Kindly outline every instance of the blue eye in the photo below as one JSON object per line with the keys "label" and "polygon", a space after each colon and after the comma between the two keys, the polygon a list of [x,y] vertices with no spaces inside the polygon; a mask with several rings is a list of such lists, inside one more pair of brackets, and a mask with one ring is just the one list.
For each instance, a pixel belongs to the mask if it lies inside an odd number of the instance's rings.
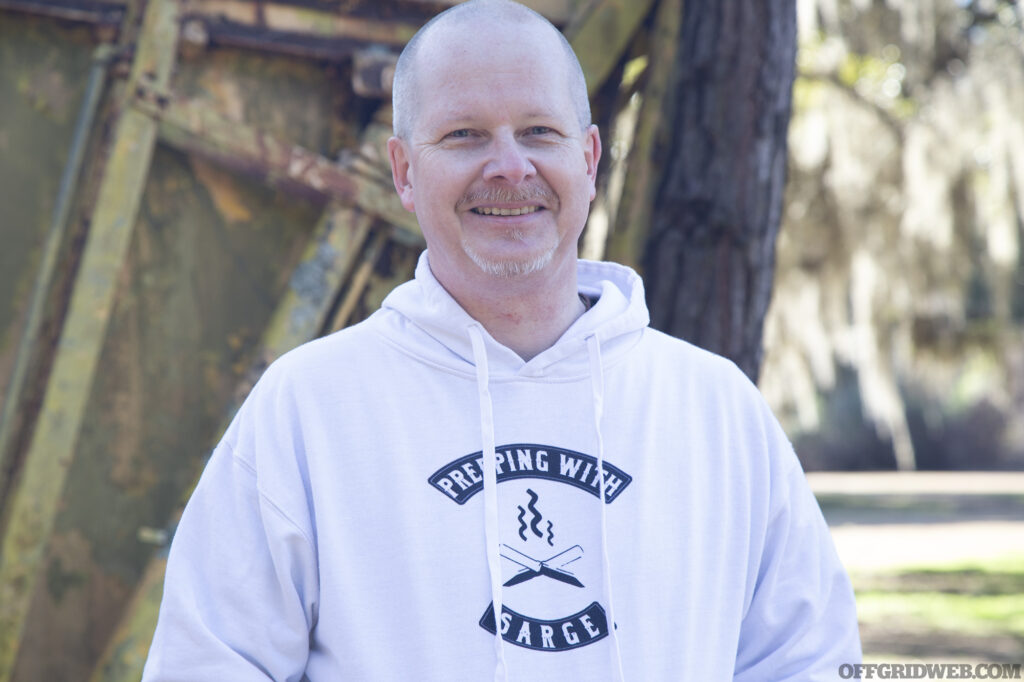
{"label": "blue eye", "polygon": [[464,138],[469,137],[471,133],[468,129],[461,129],[450,132],[446,137],[455,138]]}
{"label": "blue eye", "polygon": [[533,126],[527,129],[527,133],[531,135],[542,135],[547,134],[553,132],[552,128],[545,126]]}

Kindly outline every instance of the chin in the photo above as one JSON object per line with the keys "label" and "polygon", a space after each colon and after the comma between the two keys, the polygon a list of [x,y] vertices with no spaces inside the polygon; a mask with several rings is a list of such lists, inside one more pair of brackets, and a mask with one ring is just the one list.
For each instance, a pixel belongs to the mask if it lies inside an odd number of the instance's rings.
{"label": "chin", "polygon": [[465,251],[472,261],[485,273],[489,275],[504,278],[513,278],[529,275],[544,269],[552,260],[555,252],[554,248],[547,249],[540,253],[518,257],[494,257],[488,254],[484,254],[464,244]]}

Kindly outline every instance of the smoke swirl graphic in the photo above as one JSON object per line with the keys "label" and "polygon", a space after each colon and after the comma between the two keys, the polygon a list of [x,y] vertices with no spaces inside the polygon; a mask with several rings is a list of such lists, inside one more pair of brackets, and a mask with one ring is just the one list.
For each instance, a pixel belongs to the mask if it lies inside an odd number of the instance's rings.
{"label": "smoke swirl graphic", "polygon": [[[519,512],[517,519],[520,524],[518,531],[519,536],[525,541],[528,539],[525,533],[527,526],[537,538],[544,538],[544,532],[541,530],[540,525],[544,518],[540,511],[535,507],[540,497],[531,489],[526,489],[530,499],[525,509],[521,505],[517,507]],[[548,519],[547,526],[547,540],[549,545],[553,546],[553,523]],[[525,518],[527,510],[531,513],[531,518],[528,527]]]}

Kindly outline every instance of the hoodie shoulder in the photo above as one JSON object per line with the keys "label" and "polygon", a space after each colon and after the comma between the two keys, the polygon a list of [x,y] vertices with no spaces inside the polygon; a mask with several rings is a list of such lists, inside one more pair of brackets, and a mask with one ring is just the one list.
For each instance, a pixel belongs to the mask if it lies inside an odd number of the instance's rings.
{"label": "hoodie shoulder", "polygon": [[677,367],[706,379],[718,379],[750,384],[751,382],[732,360],[656,329],[649,327],[645,330],[644,341],[647,350],[659,362],[668,366]]}
{"label": "hoodie shoulder", "polygon": [[378,311],[364,321],[324,336],[306,342],[284,353],[269,365],[264,376],[266,380],[275,382],[318,376],[341,369],[353,363],[373,362],[381,351],[379,332],[375,329],[379,324],[379,317],[383,311]]}

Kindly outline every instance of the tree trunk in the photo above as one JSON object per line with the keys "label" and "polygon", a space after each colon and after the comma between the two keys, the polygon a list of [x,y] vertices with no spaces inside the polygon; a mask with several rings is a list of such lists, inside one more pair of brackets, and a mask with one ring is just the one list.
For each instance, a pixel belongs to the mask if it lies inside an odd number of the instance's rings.
{"label": "tree trunk", "polygon": [[675,61],[675,72],[661,185],[657,188],[643,266],[653,326],[732,359],[753,381],[757,379],[762,357],[762,326],[771,295],[774,266],[774,246],[780,220],[787,161],[787,135],[796,52],[796,13],[794,0],[767,0],[757,3],[725,0],[685,3],[681,38]]}

